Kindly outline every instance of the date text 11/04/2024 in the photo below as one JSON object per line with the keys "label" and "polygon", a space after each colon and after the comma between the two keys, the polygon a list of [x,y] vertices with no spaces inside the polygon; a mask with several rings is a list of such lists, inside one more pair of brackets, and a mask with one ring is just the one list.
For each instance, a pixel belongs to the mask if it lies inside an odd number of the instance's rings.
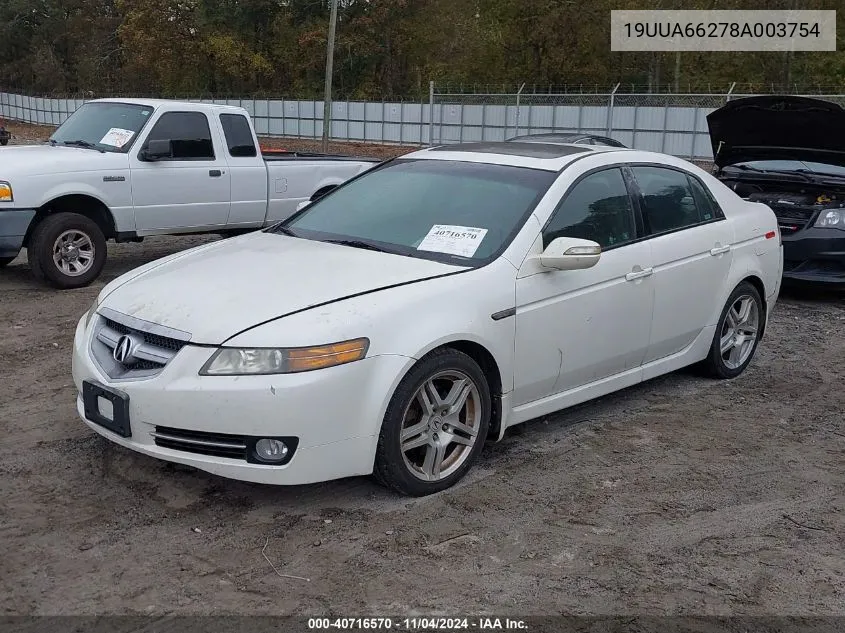
{"label": "date text 11/04/2024", "polygon": [[527,622],[520,619],[489,617],[471,618],[413,617],[411,618],[309,618],[307,625],[309,630],[349,630],[353,631],[374,630],[437,631],[488,630],[528,630]]}

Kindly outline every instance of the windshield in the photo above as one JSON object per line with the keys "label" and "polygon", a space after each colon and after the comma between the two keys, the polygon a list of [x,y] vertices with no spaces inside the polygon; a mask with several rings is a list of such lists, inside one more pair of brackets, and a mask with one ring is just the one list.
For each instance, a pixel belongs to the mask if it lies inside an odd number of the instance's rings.
{"label": "windshield", "polygon": [[845,167],[823,163],[794,160],[756,160],[754,161],[747,161],[726,167],[726,169],[734,168],[739,169],[748,169],[756,171],[768,171],[789,172],[793,171],[801,173],[811,172],[815,174],[841,177],[845,178]]}
{"label": "windshield", "polygon": [[91,102],[81,105],[50,137],[50,143],[93,148],[98,150],[116,152],[126,152],[152,113],[154,108],[148,106],[118,103],[102,102],[98,103]]}
{"label": "windshield", "polygon": [[350,182],[310,205],[301,213],[273,230],[316,240],[350,242],[361,249],[369,246],[394,253],[454,263],[475,265],[494,258],[508,245],[558,174],[552,172],[516,167],[452,161],[407,159],[387,163]]}

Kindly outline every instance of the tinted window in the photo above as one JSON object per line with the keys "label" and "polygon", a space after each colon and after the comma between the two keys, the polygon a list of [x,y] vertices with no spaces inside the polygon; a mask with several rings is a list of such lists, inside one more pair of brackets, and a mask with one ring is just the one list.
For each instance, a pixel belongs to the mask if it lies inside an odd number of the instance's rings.
{"label": "tinted window", "polygon": [[696,204],[699,210],[700,215],[703,221],[708,221],[716,218],[723,217],[720,209],[710,193],[696,178],[689,176],[688,178],[694,195]]}
{"label": "tinted window", "polygon": [[[344,185],[309,205],[303,212],[282,225],[298,236],[318,240],[335,239],[363,241],[399,254],[458,263],[479,263],[465,260],[486,260],[511,241],[515,232],[522,226],[530,212],[557,176],[555,172],[507,166],[443,160],[406,160],[388,163]],[[451,247],[443,240],[453,233],[457,234]]]}
{"label": "tinted window", "polygon": [[698,209],[686,174],[680,171],[656,167],[631,167],[643,196],[643,214],[647,231],[653,234],[675,230],[701,223]]}
{"label": "tinted window", "polygon": [[630,241],[635,238],[635,231],[631,203],[621,171],[617,169],[607,169],[587,176],[576,184],[566,195],[554,213],[544,232],[544,247],[559,237],[572,237],[591,240],[606,248]]}
{"label": "tinted window", "polygon": [[198,112],[170,112],[162,115],[151,131],[148,140],[171,140],[173,151],[171,159],[180,160],[214,159],[214,150],[208,121],[206,115]]}
{"label": "tinted window", "polygon": [[242,115],[226,114],[221,114],[220,119],[230,156],[237,157],[253,157],[257,155],[257,151],[254,143],[251,129],[246,117]]}

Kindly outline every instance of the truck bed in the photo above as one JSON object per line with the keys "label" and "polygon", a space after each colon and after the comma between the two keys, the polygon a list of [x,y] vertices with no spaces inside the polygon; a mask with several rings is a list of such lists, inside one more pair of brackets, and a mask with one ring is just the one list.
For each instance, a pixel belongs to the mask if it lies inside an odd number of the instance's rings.
{"label": "truck bed", "polygon": [[303,160],[340,161],[371,162],[375,163],[382,162],[380,158],[356,156],[310,152],[303,152],[283,150],[262,149],[261,154],[264,160],[268,162],[282,161]]}

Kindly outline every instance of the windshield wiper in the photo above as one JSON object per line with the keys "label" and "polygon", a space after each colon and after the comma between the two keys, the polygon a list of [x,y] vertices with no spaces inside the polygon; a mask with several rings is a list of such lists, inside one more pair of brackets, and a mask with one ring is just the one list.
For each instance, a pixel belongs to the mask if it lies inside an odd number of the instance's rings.
{"label": "windshield wiper", "polygon": [[284,226],[277,226],[272,229],[272,232],[281,234],[293,237],[298,237],[298,235],[291,229]]}
{"label": "windshield wiper", "polygon": [[84,140],[70,140],[62,141],[63,145],[80,147],[88,149],[97,149],[102,153],[105,153],[105,150],[99,149],[97,148],[95,144]]}
{"label": "windshield wiper", "polygon": [[836,174],[828,172],[815,171],[810,169],[802,169],[804,168],[795,170],[795,171],[802,174],[813,177],[830,178],[834,178],[841,179],[845,178],[845,174]]}
{"label": "windshield wiper", "polygon": [[742,164],[737,165],[730,165],[729,168],[744,171],[749,171],[764,174],[776,174],[795,175],[807,181],[813,180],[808,176],[812,172],[802,169],[782,169],[768,170],[749,166]]}
{"label": "windshield wiper", "polygon": [[365,241],[352,239],[329,239],[321,241],[329,243],[353,247],[368,250],[387,253],[392,252],[388,250]]}

